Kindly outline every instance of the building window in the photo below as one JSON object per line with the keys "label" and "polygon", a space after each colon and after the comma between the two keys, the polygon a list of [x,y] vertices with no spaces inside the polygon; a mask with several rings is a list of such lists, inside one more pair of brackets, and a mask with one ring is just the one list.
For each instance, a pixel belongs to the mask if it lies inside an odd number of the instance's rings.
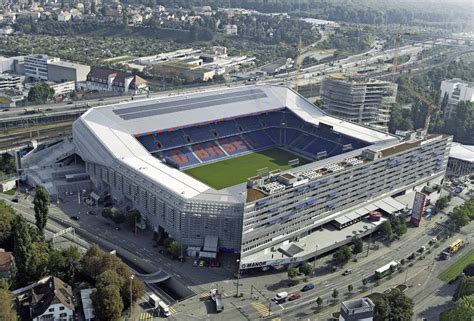
{"label": "building window", "polygon": [[48,309],[48,312],[54,312],[55,309],[53,308],[55,307]]}
{"label": "building window", "polygon": [[66,307],[63,306],[59,307],[59,311],[60,309],[61,311],[65,309],[65,308]]}

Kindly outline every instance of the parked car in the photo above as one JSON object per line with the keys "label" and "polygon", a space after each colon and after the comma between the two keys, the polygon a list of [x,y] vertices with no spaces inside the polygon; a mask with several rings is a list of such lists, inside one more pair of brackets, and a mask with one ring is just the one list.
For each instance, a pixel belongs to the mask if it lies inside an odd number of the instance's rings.
{"label": "parked car", "polygon": [[220,262],[216,260],[215,260],[211,262],[210,266],[213,267],[220,267]]}
{"label": "parked car", "polygon": [[70,218],[73,220],[78,221],[79,219],[79,217],[77,216],[71,216]]}
{"label": "parked car", "polygon": [[199,263],[199,267],[204,267],[204,262],[205,264],[204,260],[200,260]]}
{"label": "parked car", "polygon": [[195,267],[199,266],[198,265],[198,260],[194,260],[192,265]]}
{"label": "parked car", "polygon": [[314,285],[313,283],[309,283],[307,284],[303,287],[301,291],[305,292],[306,291],[310,291],[308,290],[314,289]]}
{"label": "parked car", "polygon": [[301,298],[301,297],[300,293],[296,292],[294,293],[293,293],[288,297],[288,301],[291,301]]}
{"label": "parked car", "polygon": [[18,198],[14,198],[10,200],[13,202],[16,203],[20,202],[19,201],[19,199]]}
{"label": "parked car", "polygon": [[352,269],[347,269],[349,270],[345,270],[342,275],[345,276],[346,276],[352,273]]}

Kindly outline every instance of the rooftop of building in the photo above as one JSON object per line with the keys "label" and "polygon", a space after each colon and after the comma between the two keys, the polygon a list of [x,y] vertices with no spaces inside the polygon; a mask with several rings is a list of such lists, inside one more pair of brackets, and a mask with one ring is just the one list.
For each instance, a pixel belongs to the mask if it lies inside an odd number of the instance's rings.
{"label": "rooftop of building", "polygon": [[[166,182],[166,187],[186,198],[198,197],[203,200],[216,201],[245,201],[241,195],[245,195],[246,185],[217,191],[177,169],[172,168],[150,154],[135,137],[175,128],[246,115],[279,110],[285,107],[306,122],[316,125],[324,124],[331,127],[335,132],[364,141],[374,146],[390,146],[401,141],[395,136],[330,116],[287,87],[271,85],[256,85],[236,88],[211,90],[204,92],[139,100],[92,108],[85,113],[73,126],[73,132],[80,137],[84,131],[101,146],[106,156],[118,160],[126,168],[153,182]],[[345,152],[337,157],[331,157],[290,170],[295,171],[327,166],[335,162],[341,162],[348,158],[360,155],[360,150]],[[90,162],[103,163],[102,151],[96,150],[87,152],[92,158]],[[259,193],[249,197],[260,198]]]}
{"label": "rooftop of building", "polygon": [[22,319],[30,319],[41,315],[53,304],[61,304],[70,310],[74,311],[75,309],[73,298],[72,288],[57,277],[48,276],[26,287],[18,289],[12,292],[15,297],[18,312]]}
{"label": "rooftop of building", "polygon": [[72,68],[83,67],[88,67],[90,66],[74,62],[67,61],[61,60],[57,61],[51,62],[48,64],[56,66]]}
{"label": "rooftop of building", "polygon": [[449,157],[469,162],[474,162],[474,145],[465,145],[458,143],[452,143],[450,152]]}
{"label": "rooftop of building", "polygon": [[368,298],[364,298],[366,297],[358,299],[346,301],[344,301],[340,304],[344,306],[348,309],[351,310],[369,307],[374,308],[375,306],[373,302]]}

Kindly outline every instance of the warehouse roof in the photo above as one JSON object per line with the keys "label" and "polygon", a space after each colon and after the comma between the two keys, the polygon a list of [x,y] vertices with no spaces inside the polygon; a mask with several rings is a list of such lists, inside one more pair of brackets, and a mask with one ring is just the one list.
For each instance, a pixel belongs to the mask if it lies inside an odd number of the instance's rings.
{"label": "warehouse roof", "polygon": [[465,145],[458,143],[452,143],[450,152],[449,157],[458,159],[470,162],[474,162],[474,145]]}

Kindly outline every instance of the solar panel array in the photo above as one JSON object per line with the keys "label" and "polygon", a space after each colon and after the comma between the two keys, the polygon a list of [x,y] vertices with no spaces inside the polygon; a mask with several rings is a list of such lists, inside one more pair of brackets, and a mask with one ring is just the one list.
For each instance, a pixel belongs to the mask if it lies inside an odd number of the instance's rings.
{"label": "solar panel array", "polygon": [[191,98],[152,104],[143,106],[131,107],[112,110],[115,114],[125,120],[129,120],[161,115],[165,114],[202,108],[241,102],[265,98],[268,96],[260,89],[251,89],[247,90],[220,94],[202,96],[202,97]]}

